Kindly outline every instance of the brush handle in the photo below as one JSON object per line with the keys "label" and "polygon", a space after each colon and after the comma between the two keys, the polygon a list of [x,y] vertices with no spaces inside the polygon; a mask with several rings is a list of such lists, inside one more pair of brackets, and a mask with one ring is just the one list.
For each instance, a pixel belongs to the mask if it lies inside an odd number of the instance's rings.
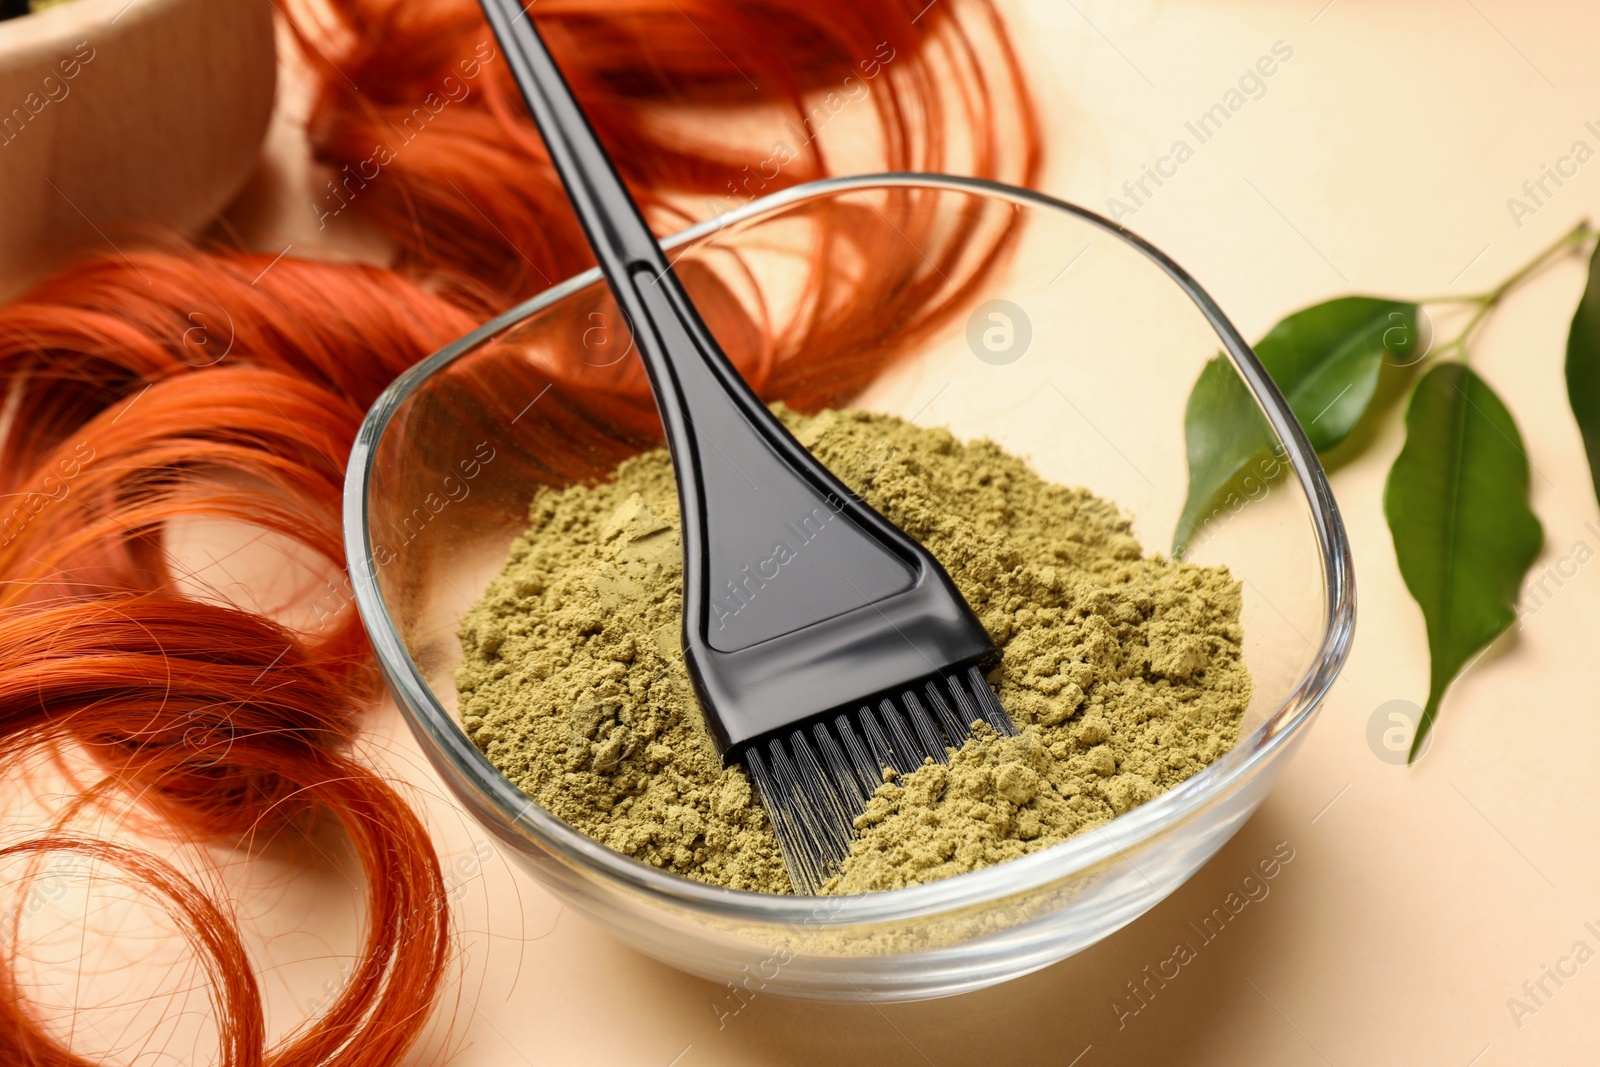
{"label": "brush handle", "polygon": [[507,54],[507,60],[604,275],[623,314],[650,379],[671,449],[698,473],[695,423],[748,422],[748,402],[760,405],[710,334],[534,25],[532,16],[520,8],[518,0],[481,0],[490,23]]}
{"label": "brush handle", "polygon": [[741,619],[736,633],[707,634],[710,643],[730,652],[864,605],[911,584],[921,564],[902,533],[873,512],[795,441],[738,373],[704,323],[526,11],[514,0],[481,0],[486,13],[615,298],[625,317],[652,385],[678,481],[685,560],[685,622],[705,629],[718,610],[713,598],[747,580],[742,569],[769,556],[786,525],[819,512],[848,515],[871,534],[839,544],[830,556],[827,581],[792,583],[781,607],[769,596],[761,611]]}
{"label": "brush handle", "polygon": [[670,277],[669,263],[535,26],[531,15],[520,8],[517,0],[481,0],[489,22],[507,54],[507,59],[533,118],[547,144],[551,159],[609,282],[627,289],[633,289],[632,275],[645,270],[654,276]]}
{"label": "brush handle", "polygon": [[623,315],[652,386],[677,478],[683,551],[684,661],[725,757],[802,720],[875,694],[905,687],[946,666],[975,662],[994,653],[993,644],[936,559],[866,504],[807,452],[769,411],[725,356],[695,308],[519,0],[480,0]]}
{"label": "brush handle", "polygon": [[[753,437],[787,436],[729,361],[705,325],[526,11],[514,0],[480,0],[509,65],[626,323],[650,380],[678,476],[686,550],[705,546],[704,497],[727,495],[717,490],[721,482],[736,493],[735,473],[715,455],[747,453]],[[693,551],[686,554],[686,578],[698,569]]]}

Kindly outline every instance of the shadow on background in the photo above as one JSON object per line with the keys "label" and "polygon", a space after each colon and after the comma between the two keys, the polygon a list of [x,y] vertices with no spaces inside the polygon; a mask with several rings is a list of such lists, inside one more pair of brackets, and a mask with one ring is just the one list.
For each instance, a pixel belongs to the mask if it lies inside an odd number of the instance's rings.
{"label": "shadow on background", "polygon": [[[766,996],[757,998],[719,1030],[710,1017],[681,1066],[702,1062],[855,1067],[930,1063],[945,1067],[961,1064],[1145,1065],[1232,1059],[1217,1023],[1243,1014],[1276,1016],[1266,975],[1298,952],[1289,909],[1277,905],[1278,894],[1299,892],[1313,872],[1300,843],[1305,827],[1269,801],[1203,870],[1155,909],[1091,949],[1044,970],[1000,986],[954,998],[902,1005],[823,1004]],[[1297,852],[1266,885],[1267,893],[1244,906],[1208,942],[1196,928],[1240,886],[1286,840]],[[1271,1043],[1278,1063],[1323,1063],[1320,1054],[1295,1036],[1286,1018]],[[1142,984],[1161,962],[1172,958],[1179,942],[1186,942],[1195,954],[1171,981],[1144,983],[1142,1001],[1130,993],[1129,983]],[[719,1002],[723,988],[662,969],[656,980],[668,980],[681,997],[689,985],[703,988],[707,1004]]]}

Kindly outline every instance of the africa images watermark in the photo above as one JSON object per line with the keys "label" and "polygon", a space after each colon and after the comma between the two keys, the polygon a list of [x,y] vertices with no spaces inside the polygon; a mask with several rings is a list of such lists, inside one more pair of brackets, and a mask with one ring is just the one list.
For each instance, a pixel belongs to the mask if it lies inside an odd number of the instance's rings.
{"label": "africa images watermark", "polygon": [[1253,903],[1260,904],[1270,895],[1270,884],[1296,856],[1296,850],[1286,841],[1280,841],[1270,855],[1260,860],[1242,880],[1238,888],[1231,891],[1196,924],[1192,920],[1187,924],[1196,937],[1178,941],[1169,956],[1144,967],[1139,976],[1126,982],[1127,994],[1112,999],[1109,1004],[1121,1030],[1154,1001],[1161,990],[1181,976],[1183,968],[1198,958],[1200,951],[1213,942]]}
{"label": "africa images watermark", "polygon": [[474,841],[470,851],[460,854],[443,871],[447,899],[453,904],[458,903],[465,897],[471,884],[483,876],[487,864],[499,855],[487,839],[480,838]]}
{"label": "africa images watermark", "polygon": [[1195,158],[1198,148],[1212,140],[1232,117],[1242,111],[1249,103],[1262,99],[1268,93],[1269,81],[1295,54],[1292,45],[1281,39],[1272,44],[1269,53],[1261,55],[1213,104],[1194,119],[1183,124],[1186,135],[1176,139],[1167,153],[1140,167],[1140,175],[1122,182],[1121,196],[1111,196],[1106,203],[1106,212],[1112,221],[1119,222],[1134,215],[1152,199],[1156,192],[1179,173],[1179,168]]}
{"label": "africa images watermark", "polygon": [[47,866],[33,874],[27,883],[28,892],[13,913],[15,923],[0,923],[0,945],[8,941],[13,931],[51,906],[64,900],[70,891],[72,881],[90,873],[91,865],[87,859],[77,854],[55,856]]}
{"label": "africa images watermark", "polygon": [[[391,524],[390,533],[398,544],[407,545],[416,540],[434,519],[452,504],[459,504],[470,495],[473,482],[498,455],[496,449],[485,440],[476,445],[473,456],[460,460],[456,465],[459,475],[453,473],[443,476],[438,490],[428,492],[410,512]],[[354,597],[353,583],[347,570],[337,582],[328,580],[316,604],[318,631],[336,616]],[[377,569],[387,566],[399,557],[391,543],[374,536],[371,553],[365,564],[369,578],[375,577]]]}
{"label": "africa images watermark", "polygon": [[60,59],[55,66],[58,73],[44,74],[37,87],[25,94],[21,102],[0,118],[0,148],[7,147],[19,137],[52,103],[59,104],[70,95],[71,87],[69,83],[81,73],[83,67],[95,59],[97,52],[87,40],[78,43],[70,56]]}
{"label": "africa images watermark", "polygon": [[[1597,151],[1586,139],[1580,138],[1573,142],[1568,151],[1551,162],[1541,164],[1538,175],[1523,181],[1519,194],[1507,198],[1506,205],[1514,226],[1520,230],[1530,218],[1551,202],[1567,182],[1577,177],[1581,168],[1596,157]],[[1600,122],[1588,120],[1583,129],[1600,144]]]}
{"label": "africa images watermark", "polygon": [[[734,577],[725,580],[722,590],[712,590],[710,603],[719,634],[747,607],[754,603],[759,594],[784,575],[784,568],[793,563],[808,546],[825,532],[844,512],[848,505],[845,499],[830,491],[808,512],[784,522],[781,536],[776,539],[770,554],[752,564],[745,564]],[[898,453],[894,446],[882,442],[867,460],[864,477],[865,485],[872,485],[883,467]]]}
{"label": "africa images watermark", "polygon": [[801,551],[824,532],[846,508],[846,500],[830,492],[822,502],[808,512],[784,523],[784,537],[776,541],[770,555],[754,564],[745,564],[735,577],[725,580],[724,589],[712,592],[711,605],[718,632],[725,630],[728,623],[754,602],[761,591],[782,575],[782,568],[798,559]]}
{"label": "africa images watermark", "polygon": [[1271,495],[1274,485],[1289,468],[1287,448],[1277,439],[1269,453],[1258,456],[1235,476],[1230,485],[1207,515],[1196,523],[1184,553],[1189,555],[1218,533],[1227,521],[1238,514],[1249,504],[1258,503]]}
{"label": "africa images watermark", "polygon": [[10,545],[37,516],[51,505],[67,499],[71,492],[71,483],[96,456],[95,448],[86,441],[80,441],[74,447],[71,455],[57,461],[54,469],[45,474],[36,490],[21,494],[21,502],[0,516],[0,547]]}
{"label": "africa images watermark", "polygon": [[1033,335],[1031,320],[1023,308],[1011,301],[998,299],[988,301],[974,309],[967,321],[966,336],[969,349],[978,359],[993,366],[1005,366],[1019,361],[1029,349]]}
{"label": "africa images watermark", "polygon": [[[735,1018],[765,989],[798,954],[792,947],[782,946],[775,949],[753,967],[749,964],[742,965],[740,980],[727,980],[725,994],[709,1006],[718,1020],[718,1029],[722,1031]],[[842,909],[844,902],[841,897],[827,898],[812,909],[810,915],[800,923],[802,929],[822,926]]]}
{"label": "africa images watermark", "polygon": [[[1566,553],[1545,567],[1538,574],[1527,578],[1517,605],[1517,623],[1519,630],[1558,594],[1566,584],[1576,578],[1583,567],[1596,556],[1596,551],[1587,538],[1578,538]],[[1584,531],[1600,544],[1600,526],[1592,520],[1585,523]]]}
{"label": "africa images watermark", "polygon": [[707,199],[708,215],[715,216],[750,202],[764,194],[779,177],[785,167],[799,156],[801,150],[813,143],[833,120],[849,107],[871,97],[872,84],[897,57],[897,51],[886,40],[876,47],[873,55],[855,64],[860,76],[847,75],[838,88],[823,95],[801,119],[799,127],[791,120],[785,120],[784,129],[794,140],[780,139],[774,142],[767,157],[753,166],[744,165],[740,175],[726,183],[728,194],[723,203]]}
{"label": "africa images watermark", "polygon": [[396,135],[397,142],[386,141],[375,145],[369,156],[353,164],[345,164],[336,179],[329,179],[326,184],[328,192],[311,205],[321,230],[326,228],[328,220],[339,215],[369,184],[380,177],[384,168],[392,164],[403,150],[418,138],[436,118],[451,105],[464,103],[472,93],[471,82],[481,74],[483,66],[493,61],[498,54],[492,44],[486,40],[477,44],[473,56],[459,61],[460,79],[454,74],[445,75],[437,90],[429,92],[397,126],[391,121],[389,125]]}
{"label": "africa images watermark", "polygon": [[[1517,1029],[1523,1029],[1527,1019],[1538,1014],[1559,992],[1569,981],[1577,977],[1581,968],[1596,957],[1596,951],[1586,938],[1579,938],[1571,947],[1568,953],[1547,964],[1540,964],[1537,976],[1523,983],[1520,996],[1507,997],[1506,1006]],[[1584,922],[1584,932],[1600,943],[1600,927],[1593,921]]]}
{"label": "africa images watermark", "polygon": [[1391,766],[1404,768],[1419,762],[1431,748],[1433,737],[1432,731],[1423,736],[1420,747],[1412,754],[1413,741],[1421,724],[1424,709],[1413,701],[1397,697],[1377,706],[1369,716],[1366,728],[1366,738],[1370,751],[1381,761]]}

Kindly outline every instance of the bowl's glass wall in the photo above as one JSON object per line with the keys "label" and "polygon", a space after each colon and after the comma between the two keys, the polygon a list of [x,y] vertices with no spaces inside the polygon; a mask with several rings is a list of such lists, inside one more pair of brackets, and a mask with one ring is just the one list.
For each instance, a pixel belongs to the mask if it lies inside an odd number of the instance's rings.
{"label": "bowl's glass wall", "polygon": [[[1291,745],[1274,742],[1276,728],[1306,709],[1306,681],[1343,652],[1330,637],[1330,566],[1317,537],[1319,516],[1292,470],[1293,448],[1277,461],[1285,477],[1241,486],[1253,504],[1220,507],[1195,540],[1189,559],[1226,565],[1243,584],[1245,647],[1255,689],[1239,746],[1209,771],[1094,835],[1003,867],[950,881],[971,884],[912,898],[911,915],[879,901],[872,912],[818,900],[810,923],[765,907],[771,898],[658,888],[666,878],[577,840],[501,782],[454,728],[458,622],[500,567],[538,486],[598,475],[624,450],[549,444],[582,440],[592,425],[559,385],[547,391],[537,369],[612,381],[632,368],[627,337],[600,282],[591,280],[402,386],[370,438],[359,499],[369,551],[364,609],[397,694],[441,770],[466,803],[569,902],[648,952],[697,973],[728,978],[759,966],[767,989],[807,995],[927,996],[1012,977],[1078,950],[1150,908],[1215,852],[1257,805]],[[1050,204],[959,185],[885,186],[858,181],[807,194],[704,233],[672,251],[687,284],[732,356],[765,375],[785,344],[761,346],[715,311],[719,301],[757,309],[780,339],[832,336],[803,280],[815,254],[844,287],[881,285],[880,266],[921,259],[925,284],[953,309],[849,402],[970,437],[991,437],[1054,482],[1087,487],[1123,509],[1147,551],[1167,551],[1187,487],[1184,410],[1189,384],[1224,346],[1213,323],[1167,272],[1116,234]],[[828,235],[843,202],[853,205],[869,239],[840,242]],[[948,258],[959,241],[990,247],[1003,236],[1004,253],[985,263]],[[788,382],[806,384],[806,362],[785,363]]]}

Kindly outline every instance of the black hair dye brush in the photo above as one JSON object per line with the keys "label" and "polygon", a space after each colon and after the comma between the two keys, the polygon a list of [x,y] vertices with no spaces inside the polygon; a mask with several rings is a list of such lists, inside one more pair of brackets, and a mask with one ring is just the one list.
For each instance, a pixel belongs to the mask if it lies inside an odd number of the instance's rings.
{"label": "black hair dye brush", "polygon": [[999,652],[940,564],[925,549],[860,500],[797,442],[750,389],[710,335],[519,0],[481,0],[633,338],[651,382],[676,473],[682,522],[684,653],[704,713],[726,760],[744,763],[765,805],[796,891],[815,894],[849,852],[854,823],[889,767],[904,774],[962,744],[979,720],[1008,735],[1013,726],[980,672]]}

